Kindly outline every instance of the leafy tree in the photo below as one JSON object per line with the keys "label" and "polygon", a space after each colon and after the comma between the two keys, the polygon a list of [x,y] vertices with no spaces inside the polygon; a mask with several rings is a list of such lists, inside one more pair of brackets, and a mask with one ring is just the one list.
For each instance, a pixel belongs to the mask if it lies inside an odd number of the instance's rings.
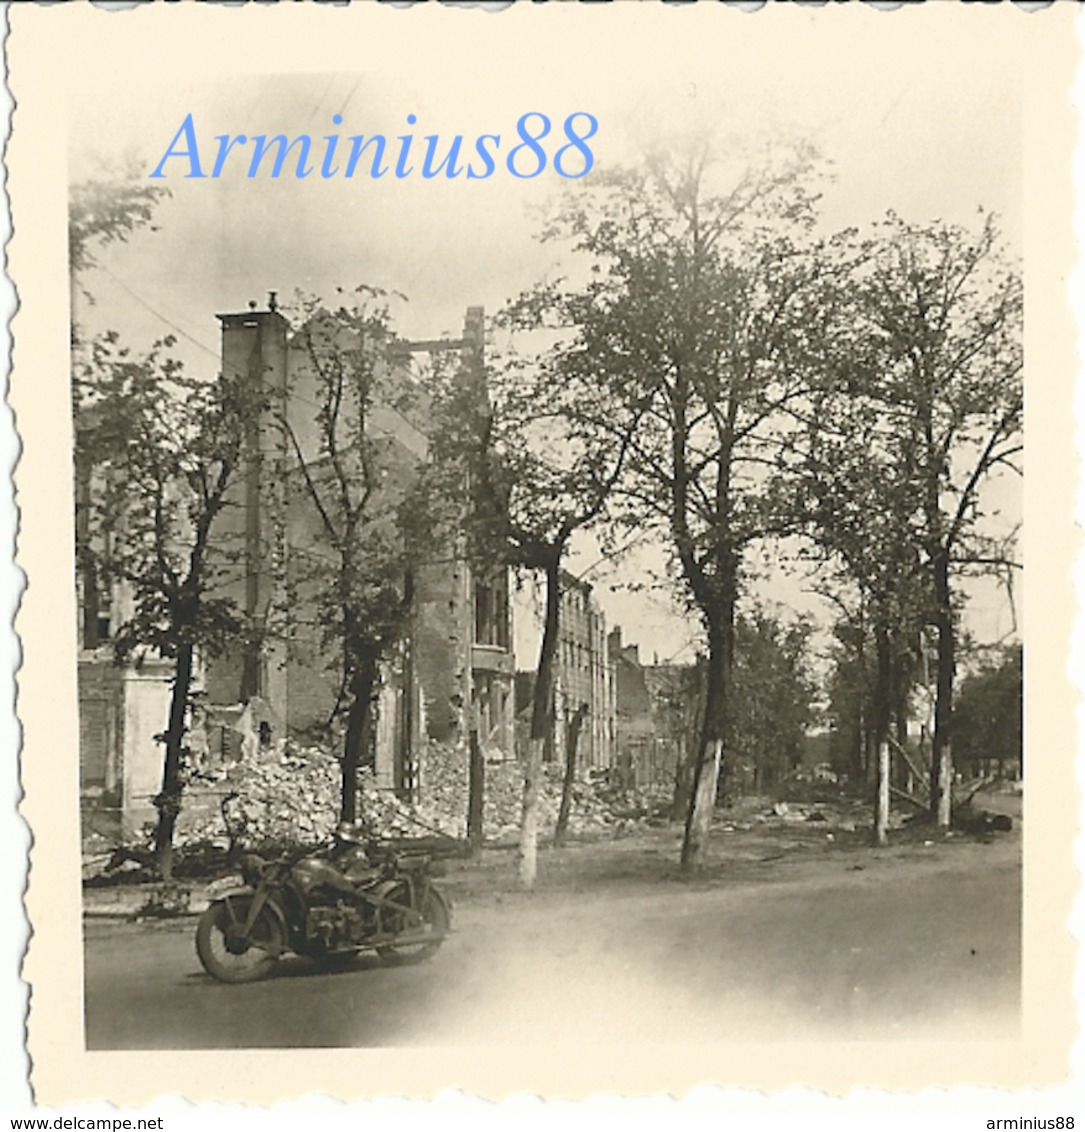
{"label": "leafy tree", "polygon": [[[878,750],[889,741],[892,725],[901,748],[906,742],[909,701],[918,666],[920,636],[930,608],[929,590],[911,534],[916,498],[910,484],[898,478],[897,471],[909,458],[909,437],[900,437],[896,422],[879,413],[854,384],[849,367],[862,344],[853,342],[847,319],[835,335],[836,352],[815,395],[802,435],[803,457],[783,478],[793,499],[793,513],[804,520],[810,543],[805,556],[814,560],[820,579],[817,591],[837,607],[837,664],[833,687],[838,724],[844,716],[853,735],[849,771],[874,787],[874,799],[882,797]],[[875,837],[883,840],[885,813],[876,811]]]}
{"label": "leafy tree", "polygon": [[1002,469],[1018,475],[1023,405],[1022,370],[1022,288],[1019,273],[1005,261],[994,220],[986,215],[975,232],[950,224],[911,225],[891,214],[868,244],[866,262],[855,275],[855,334],[862,347],[851,373],[857,389],[898,442],[884,474],[914,501],[906,523],[895,523],[894,541],[915,565],[929,599],[928,618],[937,640],[935,721],[930,784],[931,812],[942,827],[950,821],[952,766],[951,734],[958,634],[957,581],[967,572],[1003,570],[1014,565],[1009,547],[985,527],[983,484]]}
{"label": "leafy tree", "polygon": [[[562,563],[573,534],[598,520],[621,469],[639,418],[636,408],[616,412],[606,428],[598,426],[598,388],[578,367],[583,346],[577,339],[560,338],[546,346],[518,352],[513,346],[476,376],[476,383],[459,379],[447,387],[437,415],[445,424],[435,444],[455,467],[467,467],[472,509],[468,521],[474,557],[543,574],[546,590],[544,622],[533,689],[529,750],[525,765],[519,858],[520,881],[524,888],[534,887],[537,871],[538,795],[544,747],[553,725],[554,666],[559,639]],[[550,293],[544,287],[510,304],[499,320],[502,327],[530,343],[532,334],[546,329]]]}
{"label": "leafy tree", "polygon": [[222,376],[210,381],[191,379],[167,353],[173,340],[164,338],[145,356],[133,356],[109,333],[91,342],[73,385],[76,422],[76,464],[85,487],[77,520],[80,558],[95,560],[94,581],[123,584],[131,595],[131,610],[113,635],[118,661],[132,661],[153,652],[174,662],[161,791],[154,800],[159,815],[154,837],[157,865],[164,880],[172,879],[173,833],[182,798],[186,727],[195,670],[199,656],[214,656],[245,627],[231,599],[221,596],[231,572],[231,555],[215,537],[216,524],[229,504],[229,492],[242,467],[247,423],[260,409],[260,395],[242,378]]}
{"label": "leafy tree", "polygon": [[788,622],[760,607],[751,612],[737,619],[733,678],[734,712],[732,753],[735,761],[753,767],[753,788],[758,792],[775,785],[800,762],[803,739],[814,718],[815,685],[809,671],[809,643],[813,625],[803,617]]}
{"label": "leafy tree", "polygon": [[933,629],[937,647],[935,728],[929,790],[932,815],[942,825],[949,824],[952,772],[950,735],[961,600],[954,583],[966,572],[1011,569],[1011,538],[997,538],[989,531],[983,506],[984,483],[1002,469],[1017,474],[1022,407],[1021,288],[1018,273],[1004,261],[993,219],[984,217],[976,232],[948,224],[912,225],[891,214],[866,241],[844,240],[851,255],[837,291],[838,323],[827,345],[822,379],[815,392],[805,431],[801,476],[795,477],[814,539],[858,591],[864,626],[854,645],[871,641],[874,665],[870,711],[874,746],[884,741],[895,718],[903,742],[909,690],[916,677],[924,628]]}
{"label": "leafy tree", "polygon": [[72,317],[71,336],[73,346],[78,349],[80,336],[75,313],[78,299],[93,303],[95,298],[84,282],[87,272],[98,265],[98,256],[103,246],[125,242],[139,228],[150,227],[154,212],[161,198],[170,192],[164,187],[149,185],[137,160],[130,159],[118,166],[102,165],[94,176],[74,183],[69,193],[68,245]]}
{"label": "leafy tree", "polygon": [[135,230],[150,225],[156,205],[169,192],[166,188],[149,184],[138,162],[131,159],[118,166],[103,166],[94,176],[72,184],[69,196],[69,265],[74,276],[97,264],[97,254],[103,246],[116,242],[125,242]]}
{"label": "leafy tree", "polygon": [[[155,844],[159,870],[168,881],[172,870],[172,834],[181,799],[183,742],[195,647],[216,648],[234,624],[228,608],[207,600],[207,552],[210,527],[221,508],[236,461],[232,435],[240,390],[221,381],[211,387],[190,383],[164,354],[172,343],[166,338],[142,358],[131,357],[111,331],[88,343],[83,341],[76,317],[77,294],[93,303],[93,296],[81,279],[95,265],[102,246],[126,241],[134,231],[150,225],[156,204],[169,191],[146,183],[137,161],[131,159],[118,166],[102,165],[94,175],[70,186],[68,230],[73,368],[73,409],[77,479],[76,556],[83,583],[84,639],[96,641],[99,589],[120,579],[135,586],[134,614],[117,636],[118,660],[146,646],[176,660],[169,721],[164,737],[165,760]],[[206,476],[200,476],[191,460],[181,459],[177,446],[187,438],[213,460]],[[188,564],[181,564],[174,555],[190,539]],[[107,541],[111,551],[108,561],[100,553]],[[102,536],[124,530],[125,539]],[[226,476],[220,494],[217,476]]]}
{"label": "leafy tree", "polygon": [[407,420],[419,391],[392,358],[394,339],[386,293],[361,285],[334,310],[326,310],[316,299],[302,299],[293,342],[306,361],[288,395],[293,408],[281,417],[302,495],[317,518],[309,571],[300,584],[316,606],[316,616],[325,646],[333,651],[341,680],[335,714],[344,721],[340,817],[346,823],[357,819],[357,772],[367,759],[372,737],[373,705],[382,662],[390,658],[407,630],[413,603],[413,568],[431,532],[427,512],[410,488],[422,454],[409,453],[376,422],[388,412]]}
{"label": "leafy tree", "polygon": [[1019,775],[1022,767],[1022,727],[1023,693],[1022,647],[1018,645],[1003,650],[1000,659],[963,679],[954,709],[955,761],[974,777],[990,777],[993,766],[1000,779],[1008,772]]}
{"label": "leafy tree", "polygon": [[566,365],[600,390],[600,425],[636,412],[640,425],[630,444],[622,491],[629,523],[657,530],[667,538],[685,594],[702,620],[708,652],[704,717],[682,852],[682,868],[689,872],[703,863],[721,763],[731,736],[736,607],[743,587],[743,559],[748,548],[772,529],[762,491],[791,404],[805,394],[821,327],[828,315],[818,297],[821,263],[808,236],[813,219],[813,155],[803,150],[753,159],[740,167],[716,160],[703,148],[684,157],[654,157],[639,168],[599,178],[570,198],[553,221],[551,235],[569,239],[589,262],[588,282],[541,295],[555,324],[576,327],[576,340]]}

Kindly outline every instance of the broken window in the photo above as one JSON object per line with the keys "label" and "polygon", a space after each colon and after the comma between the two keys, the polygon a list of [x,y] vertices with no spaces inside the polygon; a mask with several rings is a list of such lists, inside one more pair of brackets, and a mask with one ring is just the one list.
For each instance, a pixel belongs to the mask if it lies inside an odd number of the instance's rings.
{"label": "broken window", "polygon": [[502,577],[486,581],[476,581],[475,590],[475,644],[506,649],[509,645],[508,628],[508,597],[507,580]]}

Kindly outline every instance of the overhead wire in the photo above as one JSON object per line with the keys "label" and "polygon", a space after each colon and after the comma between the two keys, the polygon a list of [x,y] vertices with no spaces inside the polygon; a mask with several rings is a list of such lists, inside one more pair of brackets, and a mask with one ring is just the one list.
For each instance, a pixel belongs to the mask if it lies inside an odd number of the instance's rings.
{"label": "overhead wire", "polygon": [[[226,364],[221,351],[209,346],[195,337],[147,301],[131,286],[106,265],[99,263],[98,268],[103,271],[140,305],[189,342],[209,355],[222,365]],[[421,431],[417,423],[413,422],[399,409],[393,404],[382,406],[398,418],[413,431]],[[307,405],[317,411],[321,409],[320,405],[293,389],[287,389],[287,397]],[[231,376],[242,376],[244,372],[235,366]]]}
{"label": "overhead wire", "polygon": [[[190,343],[225,365],[221,352],[201,341],[148,301],[114,271],[101,262],[98,266],[103,271],[141,306]],[[646,532],[637,531],[615,552],[603,555],[574,577],[581,580],[604,563],[646,541],[649,536]],[[294,389],[287,389],[287,397],[302,403],[317,411],[322,407]],[[417,424],[413,423],[401,410],[389,404],[386,408],[413,430],[420,431]],[[695,646],[692,641],[683,644],[670,659]],[[236,375],[242,373],[238,368]]]}

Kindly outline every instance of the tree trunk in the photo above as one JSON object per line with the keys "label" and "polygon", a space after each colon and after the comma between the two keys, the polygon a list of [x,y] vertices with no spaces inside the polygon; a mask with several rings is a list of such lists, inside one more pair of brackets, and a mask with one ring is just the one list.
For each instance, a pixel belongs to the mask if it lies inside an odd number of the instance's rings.
{"label": "tree trunk", "polygon": [[181,808],[182,785],[181,780],[182,755],[186,724],[186,716],[192,679],[194,648],[191,643],[181,645],[177,655],[167,730],[165,736],[165,756],[161,791],[154,801],[158,816],[154,840],[155,859],[162,881],[172,882],[174,853],[173,839],[177,818]]}
{"label": "tree trunk", "polygon": [[877,771],[877,746],[875,729],[865,720],[861,737],[863,764],[863,777],[861,781],[873,789],[876,783]]}
{"label": "tree trunk", "polygon": [[876,660],[876,673],[873,709],[873,721],[876,747],[886,740],[889,733],[892,714],[893,682],[893,671],[890,634],[884,621],[875,626]]}
{"label": "tree trunk", "polygon": [[687,818],[681,860],[682,873],[693,873],[704,866],[716,799],[716,791],[722,758],[723,742],[719,738],[709,740],[702,746]]}
{"label": "tree trunk", "polygon": [[560,805],[556,821],[554,839],[555,846],[562,845],[566,835],[571,808],[573,787],[575,782],[577,753],[580,734],[588,708],[587,703],[581,703],[569,724],[566,741],[566,756]]}
{"label": "tree trunk", "polygon": [[874,840],[876,845],[882,846],[887,843],[888,824],[890,808],[890,760],[889,743],[884,739],[878,746],[878,767],[874,830]]}
{"label": "tree trunk", "polygon": [[891,643],[889,632],[883,617],[876,619],[874,630],[876,650],[876,673],[873,703],[873,739],[876,756],[872,761],[873,779],[873,841],[880,845],[885,843],[888,818],[890,775],[889,746],[889,734],[891,717],[892,675]]}
{"label": "tree trunk", "polygon": [[402,641],[403,672],[402,677],[402,736],[397,753],[396,780],[395,784],[398,797],[409,803],[418,802],[419,774],[416,747],[415,724],[415,701],[414,602],[415,584],[413,571],[408,568],[404,573],[403,601],[408,613],[405,620]]}
{"label": "tree trunk", "polygon": [[680,748],[676,761],[674,787],[670,818],[673,822],[683,818],[687,813],[689,808],[692,790],[694,755]]}
{"label": "tree trunk", "polygon": [[951,739],[952,709],[955,673],[955,636],[949,579],[949,554],[941,553],[934,560],[935,622],[938,635],[935,719],[930,777],[930,812],[939,827],[947,828],[951,822],[952,780],[953,771]]}
{"label": "tree trunk", "polygon": [[675,821],[685,820],[691,800],[693,777],[700,735],[703,728],[705,673],[703,661],[699,659],[687,683],[683,685],[679,743],[676,761],[674,788],[670,820]]}
{"label": "tree trunk", "polygon": [[856,783],[864,781],[867,770],[867,765],[865,745],[865,721],[861,699],[857,697],[857,703],[854,724],[854,741],[850,745],[848,755],[849,777],[851,782]]}
{"label": "tree trunk", "polygon": [[707,611],[709,653],[708,657],[703,730],[693,771],[693,781],[681,855],[681,871],[687,874],[699,870],[704,864],[723,757],[724,736],[733,649],[734,595],[732,587],[727,598],[717,610]]}
{"label": "tree trunk", "polygon": [[861,618],[859,622],[856,650],[857,687],[856,702],[856,725],[857,731],[856,744],[853,754],[855,783],[869,783],[872,778],[872,765],[873,757],[867,698],[867,667],[865,643],[866,639],[866,626]]}
{"label": "tree trunk", "polygon": [[519,851],[519,875],[521,886],[528,891],[534,887],[537,868],[538,797],[540,775],[546,739],[553,720],[552,705],[553,671],[558,642],[560,607],[560,552],[555,552],[546,566],[546,613],[534,688],[531,728],[527,762],[525,766]]}
{"label": "tree trunk", "polygon": [[469,733],[468,803],[467,824],[467,841],[473,856],[477,856],[481,852],[484,834],[485,763],[479,737],[477,710],[473,708]]}
{"label": "tree trunk", "polygon": [[352,824],[357,820],[357,782],[358,770],[369,745],[371,726],[371,701],[376,672],[375,662],[367,657],[358,663],[349,681],[351,700],[348,713],[343,755],[341,763],[341,793],[340,822]]}
{"label": "tree trunk", "polygon": [[537,739],[532,738],[529,743],[528,758],[524,768],[524,776],[518,867],[520,885],[526,890],[533,889],[537,875],[538,807],[539,786],[545,742],[545,737]]}

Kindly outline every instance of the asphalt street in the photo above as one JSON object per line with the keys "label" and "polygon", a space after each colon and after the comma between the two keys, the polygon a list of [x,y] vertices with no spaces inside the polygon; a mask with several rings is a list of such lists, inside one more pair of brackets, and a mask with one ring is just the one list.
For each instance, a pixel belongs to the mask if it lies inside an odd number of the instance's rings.
{"label": "asphalt street", "polygon": [[267,981],[243,986],[220,985],[202,971],[194,950],[194,919],[146,924],[88,919],[85,933],[87,1042],[90,1049],[202,1049],[262,1047],[358,1047],[559,1040],[633,1042],[896,1038],[1013,1038],[1019,1027],[1021,886],[1017,847],[1010,842],[962,847],[950,855],[918,845],[889,857],[851,855],[777,882],[736,886],[671,883],[636,892],[568,891],[471,899],[455,910],[455,931],[436,958],[418,967],[385,968],[374,958],[361,957],[332,972],[297,958],[284,959]]}

